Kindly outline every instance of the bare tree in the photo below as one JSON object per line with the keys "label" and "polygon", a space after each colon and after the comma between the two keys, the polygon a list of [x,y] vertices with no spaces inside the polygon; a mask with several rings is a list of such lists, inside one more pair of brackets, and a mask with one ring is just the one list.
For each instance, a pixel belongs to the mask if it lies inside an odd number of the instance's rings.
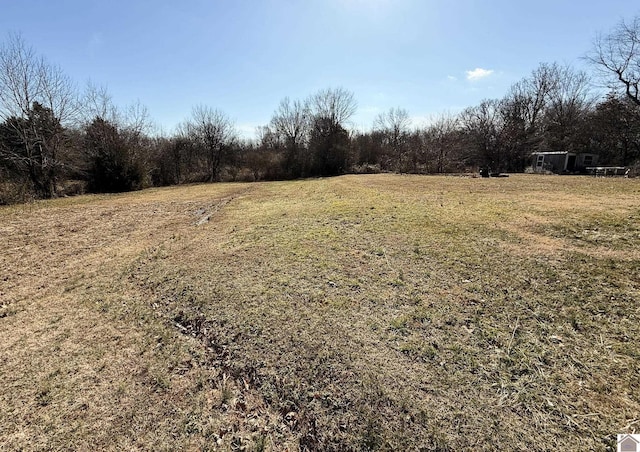
{"label": "bare tree", "polygon": [[411,122],[408,112],[405,109],[399,108],[392,108],[385,112],[379,114],[374,121],[374,129],[382,133],[385,144],[392,159],[396,161],[397,165],[397,169],[402,171],[406,169],[405,155],[407,151],[407,145],[409,134],[409,129]]}
{"label": "bare tree", "polygon": [[99,86],[92,83],[88,82],[84,93],[82,97],[82,115],[84,123],[90,123],[97,117],[114,124],[121,124],[120,113],[114,104],[111,94],[108,91],[107,87],[103,85]]}
{"label": "bare tree", "polygon": [[147,107],[138,100],[123,109],[118,108],[114,103],[111,95],[105,86],[98,86],[89,82],[82,97],[82,105],[81,114],[85,125],[99,118],[110,123],[127,132],[138,137],[148,133],[152,126],[149,113]]}
{"label": "bare tree", "polygon": [[527,77],[513,85],[510,90],[505,99],[506,104],[512,109],[511,114],[516,116],[522,120],[522,124],[526,133],[535,133],[538,128],[551,94],[558,89],[560,73],[559,67],[555,64],[542,63]]}
{"label": "bare tree", "polygon": [[203,105],[199,105],[193,108],[191,119],[186,123],[186,127],[190,136],[203,153],[206,161],[207,171],[207,177],[209,181],[215,181],[218,177],[221,164],[225,152],[228,151],[231,145],[236,138],[236,134],[234,126],[230,119],[222,112]]}
{"label": "bare tree", "polygon": [[190,125],[186,122],[178,124],[173,135],[169,141],[169,146],[165,148],[166,152],[164,156],[167,160],[163,164],[165,168],[171,168],[172,176],[168,176],[177,183],[192,182],[198,180],[200,153],[199,146],[194,138],[190,133]]}
{"label": "bare tree", "polygon": [[66,144],[65,127],[71,124],[77,119],[78,105],[75,86],[59,67],[50,64],[36,55],[32,48],[28,47],[19,35],[11,35],[6,44],[0,47],[0,119],[13,137],[13,146],[3,145],[0,149],[0,158],[11,163],[17,170],[27,175],[39,196],[47,198],[56,195],[56,183],[64,167],[64,153]]}
{"label": "bare tree", "polygon": [[314,117],[319,118],[323,118],[335,126],[346,127],[346,124],[356,111],[357,105],[353,93],[343,88],[322,89],[310,98],[309,103]]}
{"label": "bare tree", "polygon": [[403,133],[408,131],[411,123],[408,112],[404,109],[398,107],[396,108],[392,108],[385,112],[379,114],[374,121],[374,129],[382,131],[391,131],[394,136],[399,136]]}
{"label": "bare tree", "polygon": [[260,147],[271,151],[278,148],[280,144],[278,138],[277,134],[271,127],[267,125],[268,126],[260,126],[255,129],[255,132],[257,144]]}
{"label": "bare tree", "polygon": [[640,105],[640,16],[636,16],[630,21],[621,21],[608,35],[600,35],[595,38],[593,49],[586,58],[596,66],[607,80],[615,81],[615,85],[608,85],[612,88],[620,87],[624,92],[635,104]]}
{"label": "bare tree", "polygon": [[279,106],[272,119],[271,123],[276,132],[284,137],[301,145],[305,138],[305,135],[308,131],[310,111],[308,104],[298,100],[292,101],[287,97],[280,102]]}
{"label": "bare tree", "polygon": [[466,108],[460,115],[461,125],[466,135],[469,147],[470,155],[466,156],[467,163],[472,165],[487,166],[495,170],[502,170],[502,145],[501,141],[504,123],[501,114],[501,103],[499,100],[491,99],[489,100],[483,100],[478,106]]}
{"label": "bare tree", "polygon": [[282,165],[279,151],[281,144],[276,132],[269,126],[261,126],[256,128],[256,132],[255,147],[247,157],[247,165],[253,175],[255,181],[266,178],[275,179],[282,177],[281,170]]}
{"label": "bare tree", "polygon": [[460,121],[458,117],[450,114],[443,114],[438,117],[424,130],[425,148],[429,157],[435,162],[435,172],[442,173],[446,171],[453,165],[457,153],[460,149],[461,145],[460,130]]}
{"label": "bare tree", "polygon": [[548,150],[559,151],[570,151],[575,152],[583,150],[586,145],[583,140],[588,136],[582,132],[585,121],[595,102],[590,89],[590,83],[588,75],[582,71],[578,71],[569,66],[555,66],[557,80],[554,84],[554,89],[549,92],[549,97],[544,116],[544,145]]}
{"label": "bare tree", "polygon": [[276,135],[282,142],[284,149],[284,169],[289,177],[293,177],[304,176],[309,168],[309,160],[306,155],[306,145],[308,140],[310,124],[310,110],[307,102],[292,101],[287,97],[281,101],[279,106],[271,120],[271,128],[275,131]]}
{"label": "bare tree", "polygon": [[123,117],[124,126],[129,132],[137,137],[140,137],[148,133],[152,127],[152,123],[150,117],[147,107],[138,100],[128,106],[127,106],[124,112]]}
{"label": "bare tree", "polygon": [[152,154],[153,141],[148,135],[151,125],[147,108],[138,101],[123,109],[118,108],[113,102],[112,98],[106,87],[89,83],[82,98],[82,120],[85,137],[83,150],[88,164],[87,172],[91,188],[96,191],[123,191],[144,187],[151,180]]}
{"label": "bare tree", "polygon": [[599,162],[605,164],[626,166],[634,163],[640,156],[640,106],[634,103],[626,96],[622,96],[615,93],[610,93],[605,100],[595,107],[588,124],[593,145],[599,152]]}
{"label": "bare tree", "polygon": [[343,173],[347,169],[349,158],[349,134],[346,129],[347,123],[356,110],[357,106],[353,93],[342,88],[322,90],[309,98],[312,119],[309,142],[309,146],[313,159],[314,173],[324,175],[335,175]]}
{"label": "bare tree", "polygon": [[7,43],[0,48],[0,118],[5,119],[12,117],[26,117],[35,102],[51,110],[62,124],[69,125],[76,119],[79,108],[75,86],[69,77],[58,67],[47,62],[44,58],[38,57],[33,49],[27,45],[20,35],[11,35]]}
{"label": "bare tree", "polygon": [[549,103],[551,94],[556,91],[559,81],[559,74],[558,65],[542,63],[527,77],[513,85],[502,101],[500,107],[501,115],[504,121],[504,143],[509,170],[522,170],[526,165],[529,155],[539,147],[542,140],[542,125],[546,108]]}
{"label": "bare tree", "polygon": [[527,77],[512,86],[509,92],[501,101],[499,105],[502,127],[500,143],[501,147],[500,159],[503,169],[520,171],[524,169],[529,162],[531,153],[537,150],[568,150],[578,151],[588,139],[586,134],[581,132],[586,116],[593,104],[593,98],[589,89],[589,80],[586,73],[576,70],[569,66],[555,63],[542,63]]}

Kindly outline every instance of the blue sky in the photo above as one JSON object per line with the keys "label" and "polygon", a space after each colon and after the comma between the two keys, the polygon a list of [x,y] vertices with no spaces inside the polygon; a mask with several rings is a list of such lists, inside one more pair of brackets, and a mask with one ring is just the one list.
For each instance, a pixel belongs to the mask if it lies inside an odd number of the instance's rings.
{"label": "blue sky", "polygon": [[541,62],[560,62],[588,69],[582,58],[589,50],[597,32],[606,32],[622,19],[640,14],[638,0],[547,0],[529,1],[505,0],[190,0],[172,1],[0,0],[0,39],[4,40],[11,31],[21,33],[26,42],[51,62],[59,65],[82,89],[90,79],[94,84],[106,86],[119,107],[138,101],[147,106],[152,119],[169,134],[176,124],[188,118],[194,105],[203,104],[225,111],[245,136],[252,136],[256,126],[266,124],[284,96],[302,99],[322,88],[343,87],[353,92],[358,103],[358,110],[351,127],[368,130],[377,114],[392,107],[406,108],[416,125],[438,113],[459,111],[486,98],[502,98],[511,84],[528,75]]}

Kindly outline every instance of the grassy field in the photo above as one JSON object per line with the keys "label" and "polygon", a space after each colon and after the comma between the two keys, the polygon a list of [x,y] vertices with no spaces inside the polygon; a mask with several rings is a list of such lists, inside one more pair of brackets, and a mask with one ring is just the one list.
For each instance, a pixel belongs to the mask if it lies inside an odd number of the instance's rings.
{"label": "grassy field", "polygon": [[0,208],[0,449],[5,450],[441,450],[615,450],[615,433],[640,431],[640,180],[522,175],[501,179],[383,175],[366,175],[278,183],[220,184],[158,189],[114,196],[86,196]]}

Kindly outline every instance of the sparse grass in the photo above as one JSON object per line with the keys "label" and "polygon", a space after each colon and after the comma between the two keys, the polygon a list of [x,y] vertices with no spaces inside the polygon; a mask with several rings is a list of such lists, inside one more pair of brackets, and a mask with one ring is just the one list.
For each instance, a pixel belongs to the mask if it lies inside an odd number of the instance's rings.
{"label": "sparse grass", "polygon": [[5,238],[0,257],[0,419],[0,449],[388,450],[606,450],[614,445],[616,433],[636,431],[640,416],[640,304],[640,180],[516,175],[506,179],[380,175],[362,175],[279,183],[205,185],[153,190],[114,196],[88,196],[0,208],[0,231]]}

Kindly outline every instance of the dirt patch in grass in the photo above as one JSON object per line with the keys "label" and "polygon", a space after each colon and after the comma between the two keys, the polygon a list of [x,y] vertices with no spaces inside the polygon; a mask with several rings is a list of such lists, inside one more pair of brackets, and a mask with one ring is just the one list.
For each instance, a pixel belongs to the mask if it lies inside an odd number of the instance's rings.
{"label": "dirt patch in grass", "polygon": [[[190,186],[107,197],[88,197],[0,209],[1,231],[9,240],[0,257],[3,305],[0,378],[8,383],[0,396],[1,443],[8,449],[103,448],[258,450],[523,450],[605,450],[615,444],[615,433],[635,431],[640,410],[637,338],[640,334],[638,235],[635,220],[640,208],[638,181],[516,175],[506,179],[369,175],[277,183]],[[580,232],[598,227],[598,240]]]}

